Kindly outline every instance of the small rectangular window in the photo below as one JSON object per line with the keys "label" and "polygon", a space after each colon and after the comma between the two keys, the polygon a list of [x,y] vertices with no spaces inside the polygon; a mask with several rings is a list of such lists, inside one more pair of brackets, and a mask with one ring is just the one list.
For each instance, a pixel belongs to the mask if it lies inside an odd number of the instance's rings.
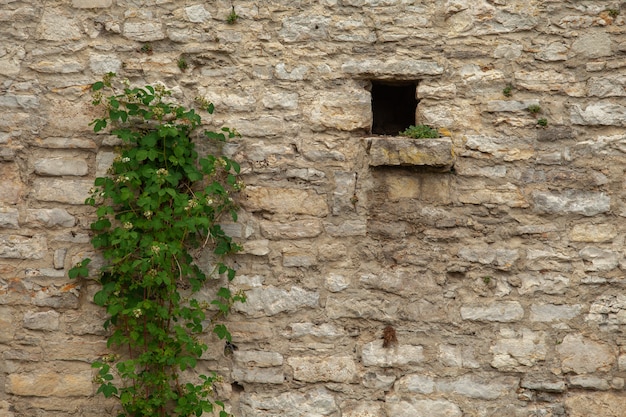
{"label": "small rectangular window", "polygon": [[418,101],[416,97],[416,93],[417,81],[399,81],[397,82],[372,80],[372,108],[373,116],[372,133],[379,135],[396,135],[410,126],[415,125],[417,105]]}

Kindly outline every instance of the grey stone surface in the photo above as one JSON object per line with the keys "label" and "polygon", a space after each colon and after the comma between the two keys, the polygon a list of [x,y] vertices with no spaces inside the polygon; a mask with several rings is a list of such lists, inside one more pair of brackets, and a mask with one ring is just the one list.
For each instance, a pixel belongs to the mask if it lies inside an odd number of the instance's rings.
{"label": "grey stone surface", "polygon": [[429,139],[415,139],[400,137],[385,137],[381,138],[369,138],[370,148],[370,160],[369,162],[371,166],[425,166],[449,169],[454,163],[454,156],[452,150],[452,145],[449,138]]}
{"label": "grey stone surface", "polygon": [[355,378],[357,371],[356,362],[349,356],[333,356],[327,357],[305,356],[295,357],[290,357],[287,361],[288,365],[293,369],[293,377],[297,380],[307,382],[337,382],[348,383],[352,382]]}
{"label": "grey stone surface", "polygon": [[616,363],[616,356],[612,348],[607,344],[594,341],[584,337],[580,334],[571,334],[564,337],[562,343],[557,346],[557,351],[561,360],[561,366],[564,372],[573,372],[577,374],[584,374],[594,372],[598,370],[608,370]]}
{"label": "grey stone surface", "polygon": [[241,410],[244,415],[259,417],[283,416],[286,417],[300,417],[304,415],[315,416],[331,416],[339,412],[339,409],[334,396],[324,388],[317,388],[315,389],[302,392],[294,391],[287,392],[276,395],[266,395],[255,393],[245,393],[241,399]]}
{"label": "grey stone surface", "polygon": [[561,213],[565,214],[570,213],[581,214],[587,216],[591,216],[609,211],[611,199],[607,194],[572,190],[566,190],[561,193],[538,191],[533,192],[532,196],[535,209],[540,212],[551,213]]}
{"label": "grey stone surface", "polygon": [[460,310],[461,316],[464,320],[495,322],[512,322],[521,320],[524,314],[524,311],[520,303],[515,301],[503,301],[479,305],[470,305],[462,306]]}
{"label": "grey stone surface", "polygon": [[424,359],[423,350],[422,346],[404,345],[400,345],[387,348],[383,347],[383,340],[368,343],[364,345],[361,352],[363,365],[367,367],[371,366],[388,367],[401,367],[410,364],[420,364]]}

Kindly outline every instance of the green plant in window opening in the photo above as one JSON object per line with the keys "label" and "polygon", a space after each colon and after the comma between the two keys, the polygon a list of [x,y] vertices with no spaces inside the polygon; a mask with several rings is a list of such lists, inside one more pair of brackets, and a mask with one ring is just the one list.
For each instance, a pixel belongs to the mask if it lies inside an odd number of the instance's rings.
{"label": "green plant in window opening", "polygon": [[399,135],[412,138],[439,138],[440,134],[438,130],[426,125],[412,125],[403,131],[399,132]]}
{"label": "green plant in window opening", "polygon": [[[195,111],[166,101],[169,92],[159,85],[136,88],[115,83],[114,74],[109,74],[93,85],[93,105],[105,106],[105,116],[92,122],[95,133],[108,127],[123,143],[120,154],[113,163],[106,177],[97,178],[87,204],[96,207],[97,219],[90,225],[93,232],[92,245],[103,254],[104,264],[97,278],[102,287],[94,296],[94,303],[106,308],[109,317],[103,325],[111,331],[108,346],[119,350],[92,364],[97,370],[98,393],[119,399],[124,412],[118,416],[199,416],[204,412],[219,412],[220,417],[228,416],[224,404],[214,397],[213,385],[221,378],[218,374],[200,375],[194,380],[181,376],[181,372],[194,368],[207,345],[201,341],[206,326],[220,338],[231,343],[231,335],[220,320],[226,316],[235,302],[245,302],[244,294],[231,291],[228,284],[235,277],[235,270],[226,264],[224,257],[241,249],[222,230],[218,222],[226,214],[237,220],[237,207],[231,196],[244,186],[238,177],[239,165],[228,157],[213,155],[199,157],[193,142],[198,136],[220,144],[237,135],[236,131],[226,128],[219,132],[204,131],[202,136],[196,134],[202,119]],[[212,250],[214,261],[210,272],[203,272],[194,261],[190,251],[201,247]],[[218,287],[214,299],[200,299],[198,292],[208,280]],[[89,259],[85,259],[69,272],[71,279],[89,275]],[[211,114],[214,109],[213,104],[200,100],[200,106]]]}

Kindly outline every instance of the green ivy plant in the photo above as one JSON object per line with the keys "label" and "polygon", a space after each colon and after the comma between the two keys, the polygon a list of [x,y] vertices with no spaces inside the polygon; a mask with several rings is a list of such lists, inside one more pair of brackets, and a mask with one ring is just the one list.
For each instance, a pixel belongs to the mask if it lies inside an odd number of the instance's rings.
{"label": "green ivy plant", "polygon": [[412,125],[403,131],[399,132],[399,135],[412,138],[439,138],[440,136],[438,130],[434,129],[429,126],[425,125]]}
{"label": "green ivy plant", "polygon": [[[111,127],[110,133],[117,136],[124,143],[107,176],[96,178],[93,193],[85,202],[96,208],[97,219],[90,225],[93,232],[92,245],[103,254],[104,264],[97,278],[102,287],[94,296],[94,303],[107,309],[108,317],[103,326],[111,331],[107,344],[115,352],[94,363],[99,393],[119,399],[123,412],[117,417],[168,416],[200,416],[204,412],[219,412],[220,417],[228,416],[223,403],[214,397],[214,384],[221,378],[216,373],[194,376],[193,368],[208,346],[200,340],[207,326],[221,339],[231,342],[231,335],[220,320],[226,316],[234,303],[246,301],[243,293],[232,293],[227,285],[218,289],[214,300],[198,300],[197,293],[209,279],[222,279],[227,283],[235,277],[235,270],[226,264],[224,257],[240,249],[218,224],[224,214],[237,221],[237,207],[230,195],[244,187],[237,175],[241,169],[236,162],[224,156],[208,155],[200,158],[194,147],[194,140],[199,137],[219,143],[237,135],[236,131],[226,128],[219,132],[205,131],[200,136],[201,118],[197,111],[167,102],[169,92],[159,85],[131,89],[128,82],[118,85],[112,72],[92,86],[94,97],[93,104],[105,107],[105,116],[91,122],[96,133]],[[206,273],[197,266],[190,251],[206,247],[214,253],[214,266]],[[70,278],[89,276],[89,259],[85,259],[69,271]],[[214,109],[213,105],[201,99],[200,106],[211,114]]]}

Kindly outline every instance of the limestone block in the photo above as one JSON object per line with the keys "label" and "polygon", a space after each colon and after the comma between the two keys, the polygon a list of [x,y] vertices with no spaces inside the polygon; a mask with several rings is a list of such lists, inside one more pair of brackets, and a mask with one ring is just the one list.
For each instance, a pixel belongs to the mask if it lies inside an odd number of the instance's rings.
{"label": "limestone block", "polygon": [[492,400],[505,396],[514,391],[519,386],[519,379],[515,377],[485,376],[477,376],[467,375],[451,380],[441,380],[436,382],[436,390],[439,392],[460,395],[475,399]]}
{"label": "limestone block", "polygon": [[564,392],[567,387],[564,381],[560,379],[555,379],[552,377],[544,377],[536,375],[530,374],[526,374],[519,385],[523,388],[534,390],[552,392]]}
{"label": "limestone block", "polygon": [[65,16],[62,11],[49,8],[45,8],[37,29],[37,35],[39,39],[54,41],[69,41],[82,39],[82,31],[78,23],[75,19]]}
{"label": "limestone block", "polygon": [[545,213],[556,214],[581,214],[585,216],[592,216],[609,211],[611,198],[604,193],[574,190],[566,190],[560,193],[536,190],[532,194],[532,200],[536,211]]}
{"label": "limestone block", "polygon": [[88,172],[88,167],[87,163],[84,159],[70,158],[43,158],[35,161],[34,164],[34,168],[36,173],[43,176],[85,176]]}
{"label": "limestone block", "polygon": [[35,62],[28,67],[35,71],[42,73],[65,74],[69,74],[81,72],[85,69],[85,65],[81,62],[73,59],[64,58],[60,58],[53,60],[43,60]]}
{"label": "limestone block", "polygon": [[309,322],[303,322],[301,323],[293,323],[289,325],[291,332],[287,337],[296,338],[311,336],[317,338],[324,338],[335,339],[345,335],[345,330],[338,328],[334,325],[329,323],[323,323],[319,325]]}
{"label": "limestone block", "polygon": [[257,256],[264,256],[269,254],[270,250],[269,245],[270,241],[266,239],[260,239],[256,240],[249,240],[243,243],[243,249],[241,253],[254,255]]}
{"label": "limestone block", "polygon": [[450,138],[428,139],[417,139],[398,137],[377,137],[366,139],[370,145],[369,158],[369,166],[381,166],[385,165],[398,166],[425,166],[449,169],[454,163],[454,157],[452,151],[452,144]]}
{"label": "limestone block", "polygon": [[19,228],[19,213],[17,209],[8,208],[4,207],[0,207],[0,228],[10,228],[14,229]]}
{"label": "limestone block", "polygon": [[282,22],[282,28],[278,31],[279,36],[284,42],[291,43],[295,42],[323,40],[328,38],[328,26],[331,19],[325,16],[309,15],[301,15],[285,18]]}
{"label": "limestone block", "polygon": [[265,417],[279,416],[284,417],[321,416],[331,416],[339,412],[339,409],[334,396],[324,388],[315,388],[315,389],[299,392],[301,391],[292,390],[279,394],[271,395],[245,392],[241,396],[240,402],[241,414],[250,416]]}
{"label": "limestone block", "polygon": [[284,267],[310,267],[315,265],[318,263],[316,250],[312,248],[294,248],[285,248],[282,252],[282,263]]}
{"label": "limestone block", "polygon": [[262,235],[267,238],[272,240],[291,239],[300,239],[318,237],[322,232],[322,225],[320,220],[316,219],[308,219],[306,220],[298,220],[287,223],[261,222],[260,226]]}
{"label": "limestone block", "polygon": [[348,356],[335,356],[327,357],[304,356],[300,357],[291,357],[287,359],[287,363],[292,367],[294,379],[306,382],[338,382],[349,383],[353,381],[356,375],[356,365],[353,359]]}
{"label": "limestone block", "polygon": [[537,92],[560,92],[573,97],[584,97],[586,94],[585,83],[579,81],[575,74],[564,71],[547,70],[527,71],[516,71],[514,75],[516,85],[522,88]]}
{"label": "limestone block", "polygon": [[361,352],[363,365],[366,366],[395,367],[400,367],[411,364],[418,364],[424,361],[423,349],[422,346],[406,345],[398,345],[387,348],[383,347],[383,340],[377,340],[364,345]]}
{"label": "limestone block", "polygon": [[34,180],[33,189],[33,194],[36,199],[40,201],[64,203],[78,205],[84,204],[86,198],[90,195],[89,191],[93,185],[93,180],[87,180],[51,179],[43,178],[39,178]]}
{"label": "limestone block", "polygon": [[261,101],[264,107],[270,109],[282,109],[293,110],[298,108],[299,102],[299,97],[298,93],[284,92],[278,92],[276,93],[266,93],[263,97]]}
{"label": "limestone block", "polygon": [[279,352],[256,351],[247,351],[239,350],[234,352],[233,357],[235,362],[238,366],[251,367],[249,366],[260,367],[268,367],[279,366],[283,364],[283,357]]}
{"label": "limestone block", "polygon": [[553,62],[556,61],[563,61],[567,60],[569,48],[565,43],[561,42],[552,42],[548,44],[541,47],[540,51],[535,54],[535,58],[541,61]]}
{"label": "limestone block", "polygon": [[335,237],[360,236],[365,236],[367,231],[367,225],[366,220],[356,219],[354,220],[346,220],[337,225],[329,222],[324,222],[324,228],[329,235]]}
{"label": "limestone block", "polygon": [[476,352],[472,346],[441,345],[440,344],[438,357],[440,362],[444,365],[449,367],[470,368],[479,368],[480,364],[476,359]]}
{"label": "limestone block", "polygon": [[388,416],[399,417],[435,416],[440,417],[460,417],[464,414],[459,407],[451,401],[443,400],[419,399],[402,400],[399,396],[387,396],[385,403],[386,412]]}
{"label": "limestone block", "polygon": [[458,189],[458,201],[465,204],[474,204],[476,205],[491,204],[503,205],[509,207],[518,207],[523,208],[528,207],[528,203],[518,187],[510,183],[501,184],[495,187],[487,187],[481,182],[477,182],[473,181],[469,186],[464,184],[460,185]]}
{"label": "limestone block", "polygon": [[539,361],[545,361],[547,353],[546,337],[544,332],[535,332],[525,329],[519,332],[508,329],[502,329],[500,332],[500,337],[495,344],[491,346],[490,351],[493,355],[492,366],[498,369],[511,369],[521,366],[533,366]]}
{"label": "limestone block", "polygon": [[67,253],[67,248],[59,248],[61,249],[57,249],[54,251],[53,260],[53,265],[55,269],[60,270],[64,268],[65,260]]}
{"label": "limestone block", "polygon": [[85,335],[81,337],[60,337],[47,341],[45,351],[47,360],[53,360],[91,363],[101,357],[102,353],[107,351],[107,342],[101,337],[91,338]]}
{"label": "limestone block", "polygon": [[309,66],[305,65],[299,65],[292,67],[288,67],[286,64],[281,62],[275,66],[274,70],[274,74],[277,79],[289,81],[301,81],[305,79],[310,70]]}
{"label": "limestone block", "polygon": [[572,44],[571,51],[585,58],[598,58],[612,55],[611,38],[609,34],[603,31],[590,31],[587,33],[581,34]]}
{"label": "limestone block", "polygon": [[381,320],[396,320],[400,309],[398,303],[391,300],[382,298],[378,296],[362,297],[356,297],[346,292],[330,294],[326,301],[326,311],[329,317],[334,319],[341,318],[367,318]]}
{"label": "limestone block", "polygon": [[544,322],[565,321],[573,319],[581,313],[582,309],[582,305],[579,304],[571,305],[541,304],[532,304],[530,310],[530,320],[537,322]]}
{"label": "limestone block", "polygon": [[610,224],[582,224],[578,223],[573,226],[569,234],[570,240],[578,242],[591,242],[595,243],[610,242],[616,237],[617,231],[614,225]]}
{"label": "limestone block", "polygon": [[614,104],[610,102],[599,102],[587,105],[583,110],[580,105],[576,104],[570,107],[570,117],[571,123],[578,125],[593,126],[599,125],[612,126],[626,126],[626,107],[618,104]]}
{"label": "limestone block", "polygon": [[9,343],[13,339],[16,328],[14,325],[13,314],[12,309],[2,306],[4,307],[0,307],[0,343]]}
{"label": "limestone block", "polygon": [[521,320],[524,314],[524,311],[520,303],[516,301],[504,301],[500,302],[485,303],[478,305],[463,305],[460,310],[461,316],[464,320],[495,322],[513,322]]}
{"label": "limestone block", "polygon": [[48,397],[52,396],[56,397],[89,396],[93,394],[92,383],[92,373],[90,369],[86,369],[72,374],[67,374],[39,371],[25,374],[19,373],[10,374],[7,378],[6,388],[9,393],[22,396]]}
{"label": "limestone block", "polygon": [[23,94],[15,95],[10,94],[0,95],[0,107],[20,108],[27,109],[32,109],[40,106],[39,99],[35,96]]}
{"label": "limestone block", "polygon": [[112,6],[112,0],[72,0],[72,7],[79,8],[104,8]]}
{"label": "limestone block", "polygon": [[591,373],[596,371],[605,372],[609,370],[616,361],[616,355],[612,348],[607,344],[593,341],[584,337],[580,334],[569,334],[563,339],[562,343],[557,346],[557,351],[561,360],[563,372],[573,372],[577,374]]}
{"label": "limestone block", "polygon": [[161,22],[155,21],[150,21],[136,20],[128,20],[124,22],[124,27],[123,32],[125,37],[129,39],[141,42],[150,42],[165,39],[165,34],[163,30]]}
{"label": "limestone block", "polygon": [[59,226],[64,227],[72,227],[75,225],[76,221],[75,217],[69,214],[65,209],[57,208],[53,208],[51,209],[28,209],[27,212],[26,223],[39,223],[49,227]]}
{"label": "limestone block", "polygon": [[612,330],[616,329],[621,325],[626,324],[626,296],[619,294],[615,295],[609,294],[605,294],[595,299],[591,305],[587,316],[585,320],[600,325],[602,330]]}
{"label": "limestone block", "polygon": [[617,253],[596,247],[591,247],[589,246],[582,249],[579,253],[582,259],[586,262],[585,271],[609,271],[616,268],[620,262],[620,257]]}
{"label": "limestone block", "polygon": [[350,283],[349,279],[343,275],[334,273],[330,273],[325,279],[325,288],[332,292],[339,292],[349,287]]}
{"label": "limestone block", "polygon": [[539,100],[535,99],[528,100],[521,101],[507,100],[492,100],[487,102],[487,112],[513,112],[526,111],[529,106],[536,105],[540,104]]}
{"label": "limestone block", "polygon": [[24,187],[24,186],[20,178],[18,165],[14,163],[0,163],[0,177],[3,181],[0,181],[0,203],[11,204],[9,205],[17,204],[20,200]]}
{"label": "limestone block", "polygon": [[481,154],[491,154],[494,157],[503,159],[505,161],[527,160],[534,156],[534,150],[531,145],[527,140],[507,137],[491,137],[479,135],[470,135],[466,137],[465,147],[472,151],[478,151],[480,154],[468,153],[466,155],[481,159],[485,156]]}
{"label": "limestone block", "polygon": [[96,144],[93,140],[89,139],[76,138],[56,137],[49,137],[35,143],[36,146],[40,146],[44,148],[59,149],[96,149]]}
{"label": "limestone block", "polygon": [[315,130],[326,130],[323,128],[331,128],[344,131],[365,130],[369,130],[372,124],[372,119],[371,94],[364,89],[353,89],[343,91],[319,92],[316,94],[310,109],[307,113],[309,120],[313,125]]}
{"label": "limestone block", "polygon": [[0,258],[21,259],[42,259],[46,256],[48,249],[46,237],[41,235],[30,237],[15,235],[0,235]]}
{"label": "limestone block", "polygon": [[244,303],[239,303],[235,305],[235,309],[240,312],[250,315],[257,316],[263,315],[272,316],[284,312],[293,312],[306,307],[316,308],[319,303],[319,293],[315,291],[310,291],[297,287],[293,287],[289,290],[280,289],[272,286],[263,288],[256,288],[246,291],[247,301]]}
{"label": "limestone block", "polygon": [[23,322],[24,327],[33,330],[42,330],[51,331],[59,329],[59,319],[60,315],[57,311],[49,310],[51,311],[39,312],[25,312]]}
{"label": "limestone block", "polygon": [[270,384],[281,384],[285,382],[285,378],[283,370],[279,367],[259,368],[255,367],[243,368],[236,366],[234,366],[231,373],[231,377],[235,380],[239,382]]}
{"label": "limestone block", "polygon": [[598,390],[609,390],[611,387],[610,383],[605,379],[596,376],[586,375],[577,375],[569,378],[569,386],[573,388],[591,389]]}
{"label": "limestone block", "polygon": [[395,375],[387,375],[382,373],[372,372],[366,372],[363,376],[363,380],[362,382],[365,387],[380,390],[384,390],[386,391],[390,389],[396,379]]}
{"label": "limestone block", "polygon": [[184,8],[185,14],[188,20],[193,23],[202,23],[211,19],[211,14],[205,9],[203,5],[199,4],[195,4],[197,5],[192,5]]}
{"label": "limestone block", "polygon": [[432,61],[407,59],[401,60],[392,59],[382,60],[366,59],[368,60],[348,61],[341,65],[341,69],[344,73],[361,77],[384,79],[406,79],[415,80],[423,76],[435,75],[439,75],[443,73],[444,69],[439,63]]}
{"label": "limestone block", "polygon": [[315,191],[309,190],[277,188],[271,188],[255,186],[249,186],[245,188],[242,204],[246,209],[253,211],[260,211],[265,210],[273,213],[296,214],[302,214],[322,217],[328,215],[328,205],[323,196],[318,195]]}
{"label": "limestone block", "polygon": [[414,374],[410,375],[404,376],[395,382],[394,386],[394,390],[398,393],[405,393],[409,392],[411,393],[430,394],[434,392],[435,386],[435,381],[433,377],[426,375]]}
{"label": "limestone block", "polygon": [[342,417],[385,417],[386,415],[384,411],[383,404],[381,401],[364,401],[352,401],[346,402],[341,404],[341,413]]}
{"label": "limestone block", "polygon": [[498,248],[489,246],[482,247],[478,246],[465,246],[458,251],[458,256],[465,261],[479,263],[485,265],[492,265],[499,269],[506,270],[510,270],[519,258],[519,251],[515,249]]}
{"label": "limestone block", "polygon": [[604,77],[593,77],[588,80],[587,85],[589,92],[589,96],[596,97],[619,97],[626,96],[626,77],[622,76],[606,76]]}
{"label": "limestone block", "polygon": [[564,294],[570,285],[570,279],[557,273],[523,273],[517,275],[514,284],[521,283],[521,284],[518,288],[518,292],[523,295],[527,294],[531,294],[539,292],[547,294]]}
{"label": "limestone block", "polygon": [[565,397],[565,406],[568,417],[586,417],[590,416],[599,417],[619,417],[623,416],[626,405],[626,396],[621,392],[589,392],[573,391]]}
{"label": "limestone block", "polygon": [[91,54],[89,58],[89,66],[91,71],[95,74],[99,75],[103,75],[112,72],[117,74],[122,66],[122,62],[117,55],[109,54]]}

